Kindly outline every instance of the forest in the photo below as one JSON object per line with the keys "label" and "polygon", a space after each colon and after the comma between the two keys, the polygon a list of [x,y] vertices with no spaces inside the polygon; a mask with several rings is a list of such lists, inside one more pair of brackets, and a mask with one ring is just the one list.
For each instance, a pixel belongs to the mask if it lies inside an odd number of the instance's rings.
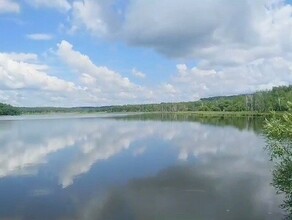
{"label": "forest", "polygon": [[190,102],[170,103],[151,104],[139,105],[129,105],[117,106],[105,107],[104,111],[105,110],[111,112],[178,112],[198,111],[231,112],[259,112],[261,113],[275,111],[284,111],[288,110],[287,103],[288,101],[292,101],[292,85],[288,86],[284,86],[276,87],[269,91],[261,91],[251,94],[245,94],[233,96],[220,96],[207,98],[203,98],[197,101]]}
{"label": "forest", "polygon": [[97,107],[74,107],[70,108],[54,107],[14,107],[10,105],[2,104],[0,106],[0,115],[34,114],[57,113],[83,113],[106,112],[192,112],[196,111],[205,112],[238,112],[242,113],[247,112],[251,112],[264,113],[274,111],[288,111],[287,102],[292,100],[292,85],[288,86],[284,86],[274,87],[273,89],[265,91],[259,91],[252,94],[245,94],[230,96],[222,96],[203,98],[197,101],[173,103],[146,104],[128,105],[105,106]]}
{"label": "forest", "polygon": [[11,105],[0,103],[0,115],[19,115],[21,114],[21,110],[19,108],[11,106]]}

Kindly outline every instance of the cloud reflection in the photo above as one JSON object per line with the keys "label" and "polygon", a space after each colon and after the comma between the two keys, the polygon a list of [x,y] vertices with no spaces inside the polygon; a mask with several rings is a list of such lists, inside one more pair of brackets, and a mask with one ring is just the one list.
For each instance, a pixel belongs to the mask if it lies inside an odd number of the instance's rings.
{"label": "cloud reflection", "polygon": [[49,139],[44,139],[41,143],[33,144],[29,144],[21,140],[14,140],[6,144],[2,145],[0,152],[0,177],[10,176],[17,175],[33,174],[29,171],[35,170],[33,169],[41,164],[46,163],[46,157],[49,155],[67,147],[73,146],[76,142],[76,138],[69,136],[61,137],[56,137]]}
{"label": "cloud reflection", "polygon": [[[11,122],[10,132],[6,132],[0,136],[0,177],[30,174],[36,173],[41,164],[46,163],[50,155],[55,154],[67,148],[74,148],[78,153],[67,159],[65,164],[58,170],[59,182],[64,188],[70,185],[74,182],[74,178],[88,172],[95,163],[107,160],[122,152],[132,148],[132,155],[135,156],[145,153],[150,146],[146,145],[147,140],[158,138],[174,150],[177,149],[177,159],[185,161],[192,157],[197,158],[201,161],[210,159],[212,155],[228,152],[231,156],[236,156],[240,159],[243,155],[255,160],[265,160],[261,153],[262,148],[256,148],[253,146],[263,146],[263,141],[256,135],[252,132],[246,131],[240,131],[236,129],[228,127],[223,129],[197,123],[165,122],[127,122],[111,120],[95,120],[96,123],[92,123],[92,120],[75,120],[64,120],[61,126],[58,120],[34,121],[18,121]],[[243,168],[248,165],[248,161],[244,161],[238,160],[236,167]],[[139,141],[143,143],[143,147],[136,145]],[[30,124],[30,129],[22,128],[28,124]],[[42,124],[47,122],[47,126]]]}
{"label": "cloud reflection", "polygon": [[[192,219],[196,217],[202,219],[240,219],[236,216],[242,216],[242,219],[276,219],[279,215],[275,207],[278,201],[274,192],[269,184],[271,179],[267,157],[263,152],[264,140],[252,131],[236,129],[232,127],[223,127],[204,125],[194,122],[129,121],[95,118],[74,119],[7,121],[0,124],[0,131],[5,131],[0,134],[0,177],[3,179],[10,176],[33,175],[37,176],[43,172],[42,167],[48,167],[53,170],[55,185],[59,184],[60,196],[67,202],[74,200],[71,204],[74,208],[74,219],[142,219]],[[122,155],[124,156],[120,165],[124,165],[122,174],[125,178],[124,186],[119,186],[115,178],[108,180],[104,186],[95,186],[96,182],[88,183],[93,180],[85,178],[91,175],[98,181],[100,176],[90,173],[103,162],[109,164]],[[36,197],[53,196],[57,191],[51,185],[30,189]],[[77,177],[83,178],[88,181],[78,182]],[[108,177],[117,175],[117,173],[109,173]],[[110,172],[108,167],[103,172]],[[89,191],[83,191],[87,186]],[[110,166],[117,166],[114,162]]]}
{"label": "cloud reflection", "polygon": [[155,132],[152,127],[147,126],[149,125],[143,126],[142,132],[137,132],[139,125],[136,123],[131,123],[126,126],[118,122],[108,121],[106,122],[108,123],[100,124],[96,127],[91,127],[91,131],[87,134],[86,139],[79,147],[80,151],[78,155],[71,161],[66,165],[60,174],[60,182],[63,187],[66,187],[72,184],[75,177],[84,173],[88,172],[92,166],[94,164],[98,161],[108,160],[110,158],[118,154],[122,151],[129,149],[132,143],[139,140],[143,139],[148,138]]}

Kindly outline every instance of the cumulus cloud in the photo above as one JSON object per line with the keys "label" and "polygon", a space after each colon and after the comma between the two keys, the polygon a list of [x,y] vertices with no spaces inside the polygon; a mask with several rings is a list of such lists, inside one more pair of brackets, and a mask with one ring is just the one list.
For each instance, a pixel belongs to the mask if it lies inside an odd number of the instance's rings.
{"label": "cumulus cloud", "polygon": [[138,78],[145,78],[146,76],[146,74],[142,72],[137,70],[134,68],[132,70],[132,75]]}
{"label": "cumulus cloud", "polygon": [[132,102],[136,102],[146,100],[152,96],[152,92],[143,87],[135,84],[131,82],[128,78],[124,77],[118,73],[104,66],[97,66],[91,61],[89,57],[73,49],[73,45],[66,41],[62,41],[58,46],[57,53],[62,60],[74,71],[78,74],[80,84],[92,97],[94,100],[94,96],[103,102],[107,102],[119,104],[119,103]]}
{"label": "cumulus cloud", "polygon": [[74,82],[54,76],[50,72],[55,72],[53,68],[40,62],[37,54],[29,53],[0,53],[0,102],[8,102],[15,105],[33,106],[37,105],[44,106],[48,105],[61,106],[107,105],[133,103],[148,102],[153,96],[153,91],[145,87],[133,83],[127,77],[123,77],[120,73],[114,71],[105,66],[98,66],[93,63],[88,56],[83,54],[78,51],[74,50],[72,45],[66,41],[62,41],[58,46],[57,52],[47,54],[47,56],[54,56],[54,59],[60,59],[67,65],[66,70],[75,73]]}
{"label": "cumulus cloud", "polygon": [[43,0],[26,0],[28,3],[34,7],[39,8],[43,7],[46,8],[51,8],[56,9],[62,11],[67,11],[71,9],[71,5],[70,5],[69,1],[65,0],[49,0],[51,1]]}
{"label": "cumulus cloud", "polygon": [[0,3],[0,14],[5,13],[19,13],[20,11],[20,5],[14,1],[12,0],[1,0]]}
{"label": "cumulus cloud", "polygon": [[177,69],[178,73],[171,80],[172,85],[167,87],[173,91],[177,91],[177,98],[183,100],[197,99],[200,97],[206,97],[220,95],[231,95],[245,93],[250,93],[259,90],[264,90],[272,88],[274,86],[287,85],[292,83],[292,62],[281,57],[273,57],[275,58],[263,59],[259,59],[248,63],[244,65],[242,65],[227,67],[221,70],[209,69],[202,69],[197,67],[189,68],[184,64],[177,65]]}
{"label": "cumulus cloud", "polygon": [[103,1],[84,0],[82,1],[77,1],[73,2],[72,6],[71,19],[72,22],[70,31],[73,32],[77,31],[79,29],[84,28],[95,35],[100,36],[106,36],[108,37],[114,33],[118,28],[118,20],[116,14],[111,10],[112,8],[113,0]]}
{"label": "cumulus cloud", "polygon": [[175,86],[170,83],[165,83],[158,87],[156,94],[159,94],[159,99],[160,97],[161,101],[179,101],[179,99],[180,91]]}
{"label": "cumulus cloud", "polygon": [[35,34],[30,34],[26,35],[27,38],[32,40],[41,41],[45,41],[50,40],[54,37],[50,34],[40,33],[33,33]]}
{"label": "cumulus cloud", "polygon": [[[277,32],[283,26],[291,26],[284,18],[289,18],[290,5],[286,5],[280,0],[261,0],[257,1],[245,0],[240,0],[232,3],[228,0],[202,1],[184,0],[180,1],[172,0],[165,0],[152,2],[145,0],[135,1],[130,1],[127,6],[126,10],[116,10],[114,6],[117,1],[100,1],[86,0],[82,2],[77,1],[73,5],[72,21],[75,26],[82,26],[94,34],[110,36],[115,32],[116,36],[132,45],[146,47],[150,47],[168,56],[179,57],[198,56],[197,50],[206,49],[213,46],[231,46],[239,50],[243,47],[250,47],[271,40],[274,42],[279,39],[276,33],[271,36],[267,36],[265,32],[272,26],[273,31]],[[276,25],[272,23],[276,21]],[[117,21],[119,17],[120,22]]]}
{"label": "cumulus cloud", "polygon": [[[166,0],[151,2],[144,0],[139,1],[132,1],[128,8],[121,32],[126,42],[132,45],[152,48],[166,56],[175,57],[191,58],[207,62],[214,65],[220,65],[243,64],[252,60],[264,57],[277,56],[291,50],[291,42],[292,18],[291,20],[292,7],[281,0],[262,0],[256,1],[246,0],[242,0],[230,2],[229,0],[202,1],[184,0],[180,1],[172,0]],[[160,13],[156,13],[158,8]]]}
{"label": "cumulus cloud", "polygon": [[104,1],[100,0],[94,0],[74,1],[71,8],[69,1],[51,1],[35,0],[27,0],[35,6],[49,6],[70,9],[71,32],[84,29],[96,36],[125,41],[128,45],[151,48],[169,57],[194,59],[204,68],[240,65],[260,58],[280,56],[284,56],[291,52],[292,17],[291,19],[292,7],[283,0],[240,0],[236,1],[222,0],[208,0],[204,1],[194,0],[164,0],[152,2],[147,0],[134,0],[126,3],[122,8],[117,0]]}
{"label": "cumulus cloud", "polygon": [[17,53],[11,52],[13,53],[6,53],[7,56],[13,60],[16,61],[31,62],[31,63],[36,62],[37,62],[38,58],[37,54],[29,53]]}
{"label": "cumulus cloud", "polygon": [[[231,71],[234,70],[234,80],[243,78],[242,74],[247,73],[246,78],[252,78],[252,74],[255,74],[254,78],[260,81],[243,79],[252,83],[251,87],[265,88],[267,84],[266,79],[276,76],[269,85],[276,85],[281,81],[287,84],[291,82],[287,72],[289,68],[285,69],[285,77],[280,79],[283,73],[277,74],[273,71],[278,68],[278,60],[291,60],[292,44],[292,17],[292,6],[281,0],[242,0],[230,2],[229,0],[209,0],[205,1],[193,0],[163,0],[154,2],[146,0],[135,0],[128,3],[125,10],[115,10],[113,6],[115,1],[106,4],[102,1],[85,0],[87,1],[75,3],[75,8],[80,13],[72,13],[72,20],[79,21],[73,23],[80,28],[84,27],[93,34],[107,38],[114,36],[117,40],[122,40],[132,46],[151,48],[168,57],[179,58],[197,61],[197,74],[208,74],[203,79],[212,81],[212,77],[219,78],[222,74],[231,76]],[[269,63],[270,71],[259,72],[263,65],[258,63]],[[204,90],[208,89],[204,82],[199,82]],[[119,25],[114,22],[117,18],[121,19]],[[259,74],[265,75],[263,80],[258,77]],[[249,86],[241,90],[250,91]],[[233,94],[238,90],[230,90]],[[287,67],[287,62],[282,68]]]}
{"label": "cumulus cloud", "polygon": [[71,82],[65,81],[54,76],[48,75],[45,71],[48,67],[44,65],[28,62],[26,61],[29,59],[36,59],[36,55],[30,54],[12,54],[0,53],[0,89],[10,89],[14,90],[25,89],[39,89],[47,91],[71,91],[75,89],[75,85]]}
{"label": "cumulus cloud", "polygon": [[[63,1],[26,0],[37,7],[52,7],[67,10],[70,24],[70,31],[75,32],[86,30],[98,39],[102,38],[123,42],[131,46],[149,48],[168,57],[179,59],[181,63],[195,62],[196,66],[178,65],[176,74],[163,82],[150,88],[136,84],[109,67],[95,64],[93,60],[86,55],[74,49],[68,41],[62,41],[58,46],[57,55],[68,66],[71,71],[75,72],[78,79],[73,83],[47,74],[48,66],[39,64],[33,54],[2,54],[0,86],[6,89],[13,89],[38,88],[42,91],[59,91],[59,93],[45,97],[51,101],[62,100],[63,104],[68,97],[73,97],[73,93],[69,94],[65,92],[77,88],[78,92],[74,94],[74,105],[104,105],[153,102],[180,101],[196,100],[202,97],[218,95],[227,95],[252,92],[261,89],[268,89],[274,86],[292,83],[291,75],[292,41],[292,6],[281,0],[240,0],[236,1],[222,0],[208,0],[204,1],[194,0],[164,0],[158,1],[138,0],[128,1],[121,6],[118,1],[89,0]],[[26,36],[35,40],[49,40],[51,36],[39,34]],[[139,78],[144,78],[145,74],[136,69],[132,69],[132,75]]]}

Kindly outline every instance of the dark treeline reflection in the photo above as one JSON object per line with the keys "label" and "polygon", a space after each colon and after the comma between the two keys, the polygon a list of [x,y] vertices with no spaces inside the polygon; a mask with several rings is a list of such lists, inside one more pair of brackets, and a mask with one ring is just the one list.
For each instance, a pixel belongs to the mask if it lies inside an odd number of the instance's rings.
{"label": "dark treeline reflection", "polygon": [[118,117],[125,120],[141,120],[146,121],[144,120],[169,121],[187,121],[198,122],[202,124],[208,124],[216,126],[232,126],[237,128],[241,130],[252,130],[258,133],[258,132],[262,131],[265,118],[264,116],[240,116],[221,115],[217,115],[213,116],[203,115],[188,113],[147,113],[143,114],[138,114],[123,116]]}
{"label": "dark treeline reflection", "polygon": [[285,199],[282,205],[280,206],[287,212],[286,215],[285,219],[292,219],[292,159],[291,161],[292,155],[290,155],[290,159],[284,159],[279,162],[278,163],[275,168],[273,172],[273,186],[277,189],[279,193],[284,193],[285,195]]}

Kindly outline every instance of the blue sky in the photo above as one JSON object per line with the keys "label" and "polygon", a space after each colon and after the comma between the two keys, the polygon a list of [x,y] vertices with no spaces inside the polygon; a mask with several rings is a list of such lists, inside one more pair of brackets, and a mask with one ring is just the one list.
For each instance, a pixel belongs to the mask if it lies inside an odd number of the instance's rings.
{"label": "blue sky", "polygon": [[269,89],[275,86],[292,84],[292,8],[289,1],[277,0],[209,0],[203,1],[193,0],[74,0],[0,0],[0,101],[19,106],[95,106],[134,103],[149,103],[196,100],[202,97],[237,94]]}

